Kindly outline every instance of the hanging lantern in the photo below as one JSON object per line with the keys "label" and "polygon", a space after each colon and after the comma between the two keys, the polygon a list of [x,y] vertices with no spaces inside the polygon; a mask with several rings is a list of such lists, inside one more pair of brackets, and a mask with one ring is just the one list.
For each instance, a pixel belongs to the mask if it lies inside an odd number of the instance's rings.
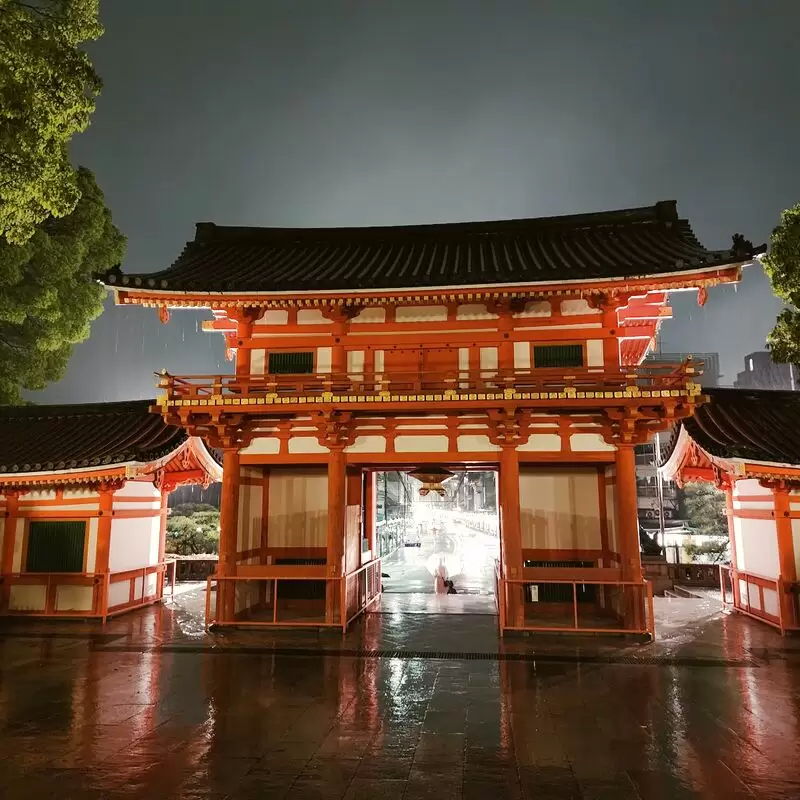
{"label": "hanging lantern", "polygon": [[442,484],[454,476],[454,473],[442,467],[422,467],[408,474],[422,483],[419,493],[423,497],[434,491],[441,496],[445,496],[446,492]]}

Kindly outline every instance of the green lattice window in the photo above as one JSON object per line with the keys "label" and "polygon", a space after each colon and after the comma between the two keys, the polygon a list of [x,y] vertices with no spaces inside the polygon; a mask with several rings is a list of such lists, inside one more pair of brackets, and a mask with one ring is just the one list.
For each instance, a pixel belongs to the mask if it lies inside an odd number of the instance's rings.
{"label": "green lattice window", "polygon": [[534,368],[570,368],[583,366],[583,346],[579,344],[569,344],[567,345],[533,345],[533,354]]}
{"label": "green lattice window", "polygon": [[29,525],[27,543],[26,572],[32,573],[63,572],[82,573],[84,566],[84,558],[86,523],[82,521],[32,521]]}
{"label": "green lattice window", "polygon": [[268,374],[309,374],[314,372],[314,356],[313,352],[270,352],[268,358]]}

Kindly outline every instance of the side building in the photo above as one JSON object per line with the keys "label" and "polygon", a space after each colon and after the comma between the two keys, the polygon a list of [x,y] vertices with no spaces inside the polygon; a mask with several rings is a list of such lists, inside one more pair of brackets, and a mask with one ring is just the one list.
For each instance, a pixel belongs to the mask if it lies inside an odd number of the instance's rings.
{"label": "side building", "polygon": [[[661,486],[658,485],[658,462],[655,440],[636,447],[638,506],[639,521],[643,528],[651,534],[661,529],[661,508],[663,508],[665,529],[683,529],[686,525],[683,497],[683,491],[672,481],[661,481]],[[698,382],[703,388],[718,386],[721,377],[719,353],[700,353],[656,352],[647,354],[644,364],[682,363],[690,359],[696,364],[699,371]]]}
{"label": "side building", "polygon": [[168,494],[178,486],[192,484],[206,485],[221,478],[221,467],[203,442],[149,412],[153,400],[85,405],[0,407],[0,513],[4,520],[0,533],[0,615],[103,618],[162,599],[165,574],[164,553]]}
{"label": "side building", "polygon": [[[214,317],[204,328],[224,337],[236,370],[233,375],[162,376],[156,413],[224,452],[218,591],[209,611],[213,624],[345,626],[380,593],[380,566],[375,547],[375,475],[380,471],[489,469],[497,472],[502,553],[498,581],[500,630],[534,629],[651,632],[640,556],[634,447],[693,412],[700,390],[693,365],[642,364],[669,312],[669,292],[695,289],[702,305],[711,286],[735,281],[760,249],[736,235],[731,249],[708,250],[700,244],[672,201],[650,207],[550,218],[379,228],[293,229],[223,227],[203,222],[173,266],[158,273],[130,275],[114,269],[101,277],[120,304],[152,307],[164,323],[181,308],[208,308]],[[592,593],[581,590],[581,611],[536,603],[530,586],[563,581],[594,585]],[[324,600],[316,605],[283,603],[284,583],[303,580],[324,586]]]}
{"label": "side building", "polygon": [[798,607],[800,560],[800,392],[769,390],[709,389],[694,418],[684,420],[678,425],[667,448],[661,469],[665,477],[679,482],[704,481],[712,483],[726,492],[731,559],[728,580],[730,602],[736,610],[769,623],[783,631],[800,631],[800,612]]}

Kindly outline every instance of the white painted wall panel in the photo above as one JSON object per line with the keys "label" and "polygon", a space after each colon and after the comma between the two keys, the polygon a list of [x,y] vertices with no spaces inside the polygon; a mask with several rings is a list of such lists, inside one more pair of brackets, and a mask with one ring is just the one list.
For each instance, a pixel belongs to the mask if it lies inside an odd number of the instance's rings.
{"label": "white painted wall panel", "polygon": [[109,564],[110,572],[120,572],[143,567],[156,563],[155,559],[151,560],[153,551],[153,540],[155,539],[156,554],[160,527],[160,518],[150,518],[134,519],[116,518],[112,520]]}
{"label": "white painted wall panel", "polygon": [[599,488],[597,471],[592,468],[549,472],[545,469],[522,466],[520,470],[520,499],[522,544],[523,548],[572,549],[601,549]]}
{"label": "white painted wall panel", "polygon": [[517,448],[520,451],[561,451],[561,437],[557,434],[543,434],[531,434],[526,442]]}
{"label": "white painted wall panel", "polygon": [[598,452],[615,451],[614,446],[606,442],[600,434],[592,433],[576,433],[570,435],[570,446],[573,451],[580,452]]}
{"label": "white painted wall panel", "polygon": [[253,440],[249,446],[241,451],[243,455],[272,455],[280,453],[280,440],[275,437],[258,437]]}
{"label": "white painted wall panel", "polygon": [[327,543],[328,491],[328,477],[325,467],[310,469],[287,469],[279,468],[271,470],[269,484],[268,535],[270,547],[325,547]]}
{"label": "white painted wall panel", "polygon": [[744,566],[738,561],[739,568],[747,572],[764,577],[773,579],[778,577],[779,565],[776,528],[774,520],[748,519],[739,519],[740,529],[736,532],[737,540],[741,542],[741,551],[744,556]]}
{"label": "white painted wall panel", "polygon": [[17,611],[44,611],[46,606],[46,595],[47,587],[44,585],[18,585],[10,587],[9,609]]}
{"label": "white painted wall panel", "polygon": [[448,436],[410,436],[397,436],[395,440],[395,451],[399,453],[402,452],[447,452],[449,443]]}
{"label": "white painted wall panel", "polygon": [[593,339],[586,342],[587,367],[600,367],[604,366],[603,347],[603,340]]}
{"label": "white painted wall panel", "polygon": [[319,347],[316,352],[317,356],[316,361],[316,372],[326,374],[331,372],[332,366],[332,347]]}
{"label": "white painted wall panel", "polygon": [[60,585],[56,587],[55,604],[56,611],[79,611],[84,612],[92,610],[93,591],[93,587],[89,586],[82,586]]}
{"label": "white painted wall panel", "polygon": [[396,309],[396,314],[395,318],[398,323],[407,322],[422,322],[447,321],[448,312],[446,306],[401,306]]}

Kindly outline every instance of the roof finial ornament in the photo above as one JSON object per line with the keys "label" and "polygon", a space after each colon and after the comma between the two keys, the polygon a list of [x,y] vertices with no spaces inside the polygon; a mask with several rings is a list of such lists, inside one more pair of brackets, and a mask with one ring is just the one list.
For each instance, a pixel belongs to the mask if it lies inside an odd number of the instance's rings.
{"label": "roof finial ornament", "polygon": [[749,257],[753,255],[755,248],[752,242],[744,238],[743,234],[735,233],[732,237],[732,252],[738,256]]}

